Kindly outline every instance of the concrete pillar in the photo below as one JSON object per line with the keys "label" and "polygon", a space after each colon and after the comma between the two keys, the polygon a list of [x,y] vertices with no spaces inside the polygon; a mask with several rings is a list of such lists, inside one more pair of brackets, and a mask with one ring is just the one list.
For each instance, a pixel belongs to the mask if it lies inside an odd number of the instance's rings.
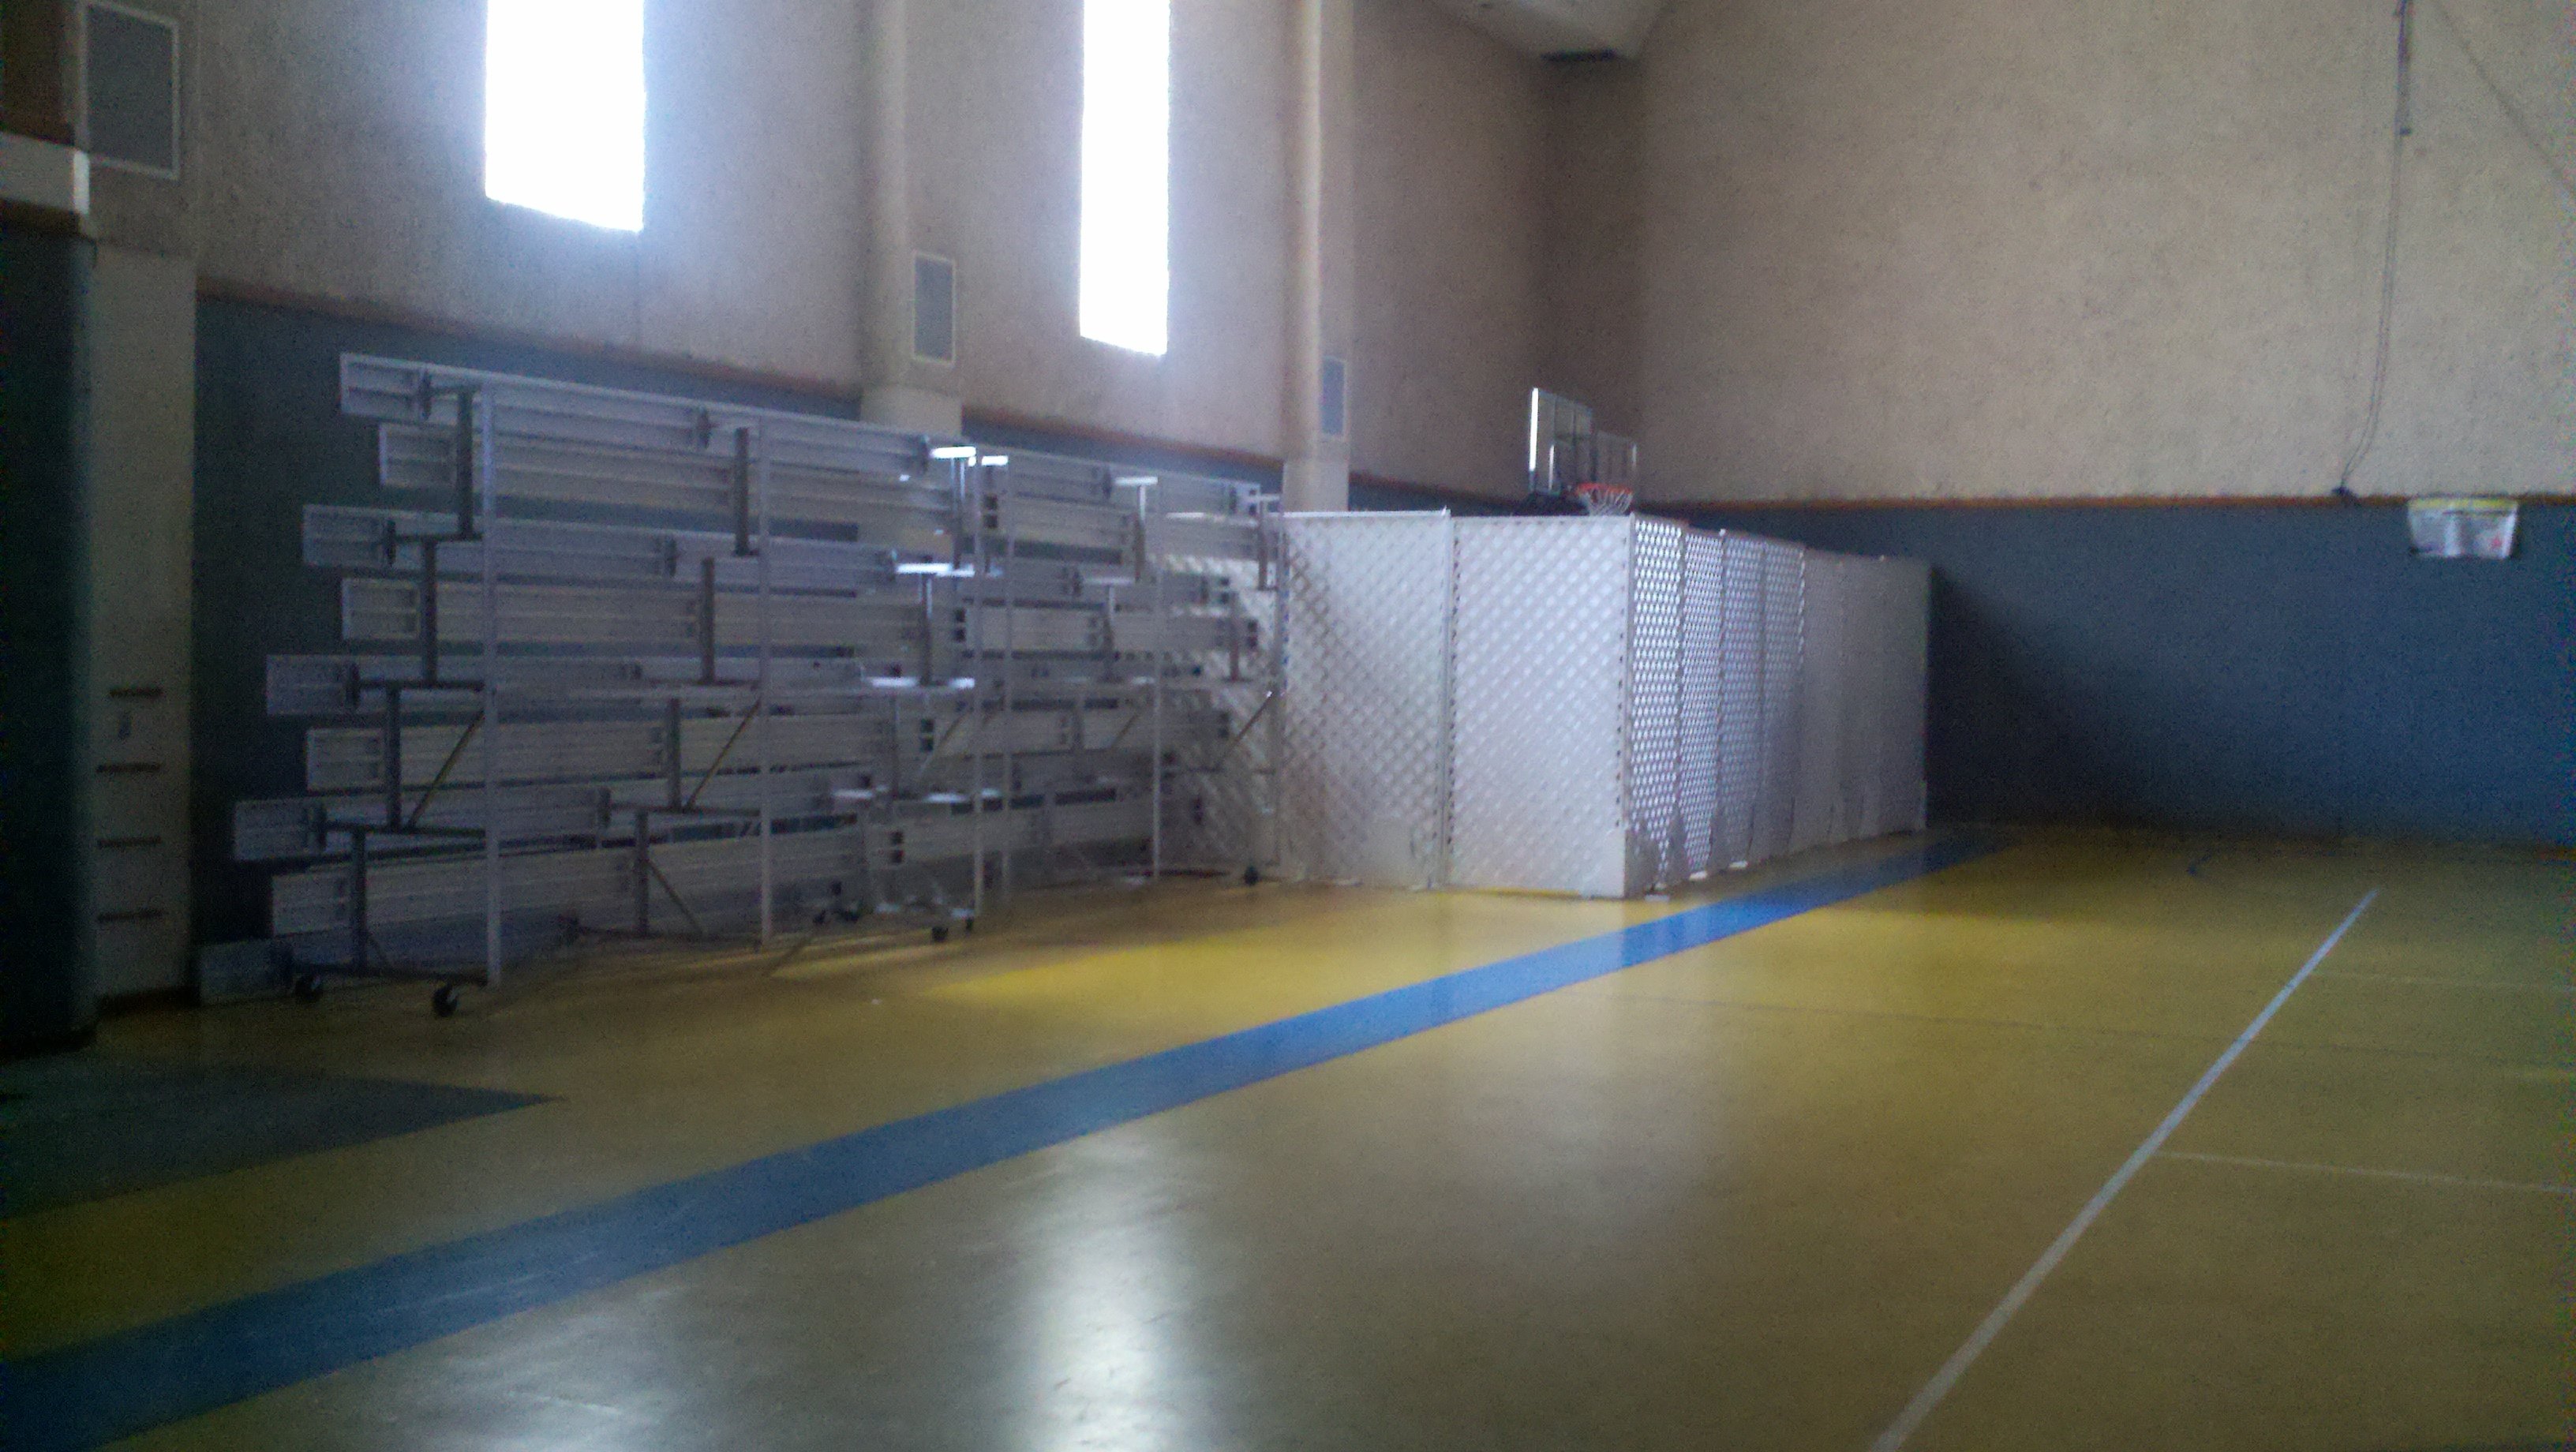
{"label": "concrete pillar", "polygon": [[1349,488],[1348,408],[1342,435],[1327,435],[1321,403],[1325,357],[1348,357],[1353,325],[1354,224],[1351,120],[1353,101],[1353,0],[1296,0],[1294,43],[1293,190],[1289,318],[1289,365],[1283,385],[1287,463],[1282,487],[1286,508],[1304,511],[1347,509]]}
{"label": "concrete pillar", "polygon": [[863,322],[861,414],[867,421],[924,433],[952,436],[960,432],[962,404],[953,394],[925,385],[913,354],[914,243],[909,166],[909,0],[870,0],[862,61],[868,172],[864,224],[868,240]]}

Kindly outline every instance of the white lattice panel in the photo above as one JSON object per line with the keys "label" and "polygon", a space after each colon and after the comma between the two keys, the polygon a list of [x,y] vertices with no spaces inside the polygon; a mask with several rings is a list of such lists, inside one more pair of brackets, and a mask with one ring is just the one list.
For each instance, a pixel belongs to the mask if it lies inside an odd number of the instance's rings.
{"label": "white lattice panel", "polygon": [[1720,721],[1725,662],[1723,641],[1726,627],[1723,541],[1715,534],[1692,531],[1685,542],[1681,621],[1682,638],[1678,700],[1678,796],[1685,873],[1700,874],[1725,864],[1715,861],[1720,795]]}
{"label": "white lattice panel", "polygon": [[1844,559],[1826,552],[1810,551],[1805,559],[1802,642],[1798,680],[1800,723],[1790,851],[1799,851],[1844,840],[1842,790],[1847,775],[1844,710],[1846,653]]}
{"label": "white lattice panel", "polygon": [[1767,553],[1761,541],[1737,534],[1721,534],[1718,540],[1723,594],[1719,642],[1721,679],[1718,706],[1718,820],[1713,853],[1714,865],[1721,868],[1747,864],[1755,858],[1755,830],[1763,757],[1764,581]]}
{"label": "white lattice panel", "polygon": [[1846,561],[1843,572],[1846,599],[1845,652],[1848,662],[1844,708],[1844,792],[1848,815],[1845,835],[1850,838],[1871,838],[1887,832],[1887,758],[1891,743],[1888,717],[1891,698],[1885,667],[1890,629],[1888,577],[1882,560],[1857,558]]}
{"label": "white lattice panel", "polygon": [[1285,522],[1281,805],[1284,865],[1292,875],[1393,886],[1420,886],[1441,881],[1448,719],[1444,677],[1448,648],[1451,519],[1441,514],[1338,514],[1289,517]]}
{"label": "white lattice panel", "polygon": [[[1909,784],[1908,759],[1918,762],[1922,723],[1918,695],[1922,618],[1920,610],[1908,610],[1909,587],[1920,582],[1919,570],[1902,561],[1873,561],[1875,629],[1873,665],[1875,729],[1875,754],[1871,765],[1869,830],[1873,836],[1915,829],[1921,804],[1919,781]],[[1909,628],[1916,638],[1910,652],[1907,643]]]}
{"label": "white lattice panel", "polygon": [[1643,877],[1627,884],[1630,892],[1679,882],[1687,876],[1684,821],[1681,806],[1681,697],[1684,639],[1684,587],[1687,531],[1680,525],[1657,519],[1635,519],[1630,574],[1630,619],[1625,692],[1629,741],[1626,790],[1629,831],[1641,848]]}
{"label": "white lattice panel", "polygon": [[1838,560],[1842,598],[1835,682],[1839,728],[1833,841],[1849,841],[1878,835],[1872,824],[1884,724],[1876,696],[1878,682],[1874,673],[1884,613],[1879,604],[1873,560],[1844,556]]}
{"label": "white lattice panel", "polygon": [[1623,896],[1642,872],[1624,814],[1625,711],[1633,521],[1615,518],[1468,519],[1457,522],[1451,870],[1458,885]]}
{"label": "white lattice panel", "polygon": [[1766,540],[1759,542],[1762,553],[1763,634],[1761,763],[1756,798],[1752,861],[1768,860],[1791,850],[1800,739],[1800,665],[1803,643],[1803,599],[1804,551],[1795,545]]}
{"label": "white lattice panel", "polygon": [[1284,568],[1283,812],[1288,870],[1302,875],[1397,885],[1444,884],[1623,897],[1706,870],[1920,825],[1925,573],[1921,566],[1817,553],[1757,537],[1694,534],[1662,521],[1634,519],[1449,519],[1445,516],[1343,515],[1291,519]]}

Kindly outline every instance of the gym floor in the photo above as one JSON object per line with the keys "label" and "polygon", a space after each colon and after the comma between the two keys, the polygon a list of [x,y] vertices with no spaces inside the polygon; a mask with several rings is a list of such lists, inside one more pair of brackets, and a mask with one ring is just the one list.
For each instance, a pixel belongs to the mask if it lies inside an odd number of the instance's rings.
{"label": "gym floor", "polygon": [[[111,1020],[93,1058],[139,1070],[280,1075],[388,1126],[160,1178],[111,1175],[5,1221],[6,1445],[266,1448],[1533,1449],[2488,1449],[2557,1447],[2576,1437],[2570,1320],[2575,863],[2494,852],[2271,847],[2083,834],[1873,844],[1797,858],[1661,903],[1199,883],[1071,895],[943,947],[637,962],[482,998],[441,1022],[416,988]],[[456,1095],[457,1107],[378,1113],[385,1096]]]}

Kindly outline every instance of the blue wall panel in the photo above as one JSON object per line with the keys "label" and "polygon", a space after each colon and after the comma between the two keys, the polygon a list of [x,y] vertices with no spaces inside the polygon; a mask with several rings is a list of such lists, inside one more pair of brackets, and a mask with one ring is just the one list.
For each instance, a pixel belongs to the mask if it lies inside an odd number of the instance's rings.
{"label": "blue wall panel", "polygon": [[2504,564],[2421,560],[2409,554],[2402,510],[2388,505],[2117,505],[1768,508],[1702,511],[1697,520],[1841,550],[1925,558],[1935,566],[1929,770],[1935,816],[1956,821],[2111,823],[2202,830],[2576,844],[2576,507],[2526,505],[2519,556]]}

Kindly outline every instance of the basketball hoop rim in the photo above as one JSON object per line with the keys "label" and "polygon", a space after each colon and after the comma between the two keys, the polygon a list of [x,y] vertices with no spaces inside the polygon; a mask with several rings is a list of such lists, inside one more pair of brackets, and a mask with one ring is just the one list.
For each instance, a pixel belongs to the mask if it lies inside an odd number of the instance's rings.
{"label": "basketball hoop rim", "polygon": [[1604,483],[1583,483],[1575,486],[1571,492],[1577,501],[1583,505],[1587,513],[1598,515],[1624,514],[1632,512],[1634,500],[1633,489],[1627,486]]}

